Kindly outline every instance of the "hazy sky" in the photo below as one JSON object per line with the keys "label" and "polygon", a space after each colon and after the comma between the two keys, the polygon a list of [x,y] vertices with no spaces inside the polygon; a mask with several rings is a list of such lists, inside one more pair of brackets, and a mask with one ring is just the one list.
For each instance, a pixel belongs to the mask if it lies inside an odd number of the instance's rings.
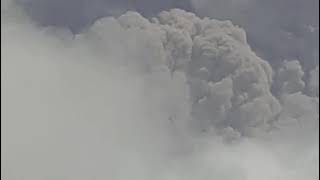
{"label": "hazy sky", "polygon": [[55,25],[66,26],[71,28],[76,31],[80,30],[85,26],[89,24],[93,23],[93,21],[99,17],[101,17],[113,15],[118,16],[127,11],[128,10],[132,10],[137,11],[147,16],[153,16],[157,14],[161,11],[173,8],[180,8],[188,10],[192,9],[191,8],[191,2],[184,0],[163,0],[159,1],[155,0],[58,0],[54,1],[48,0],[17,0],[23,3],[29,13],[42,24],[49,25]]}
{"label": "hazy sky", "polygon": [[317,64],[319,41],[318,43],[319,23],[319,0],[267,0],[183,0],[86,0],[17,0],[24,4],[27,10],[34,18],[38,22],[45,25],[56,25],[69,27],[73,30],[78,31],[92,23],[99,17],[113,15],[117,16],[128,10],[134,10],[148,17],[154,16],[163,10],[174,8],[179,8],[194,12],[199,16],[208,16],[212,18],[224,20],[230,20],[234,23],[244,27],[248,34],[249,42],[256,52],[268,60],[274,62],[278,62],[284,59],[298,59],[308,68],[312,67]]}

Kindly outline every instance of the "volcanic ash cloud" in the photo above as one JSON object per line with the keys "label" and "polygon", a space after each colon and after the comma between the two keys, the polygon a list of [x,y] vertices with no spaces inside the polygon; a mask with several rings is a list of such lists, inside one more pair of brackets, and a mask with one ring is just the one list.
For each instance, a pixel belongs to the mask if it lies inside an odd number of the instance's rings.
{"label": "volcanic ash cloud", "polygon": [[[316,179],[318,175],[317,165],[318,153],[317,138],[318,128],[318,89],[316,69],[310,73],[310,79],[305,85],[302,76],[307,73],[302,73],[298,63],[294,61],[284,64],[279,71],[274,71],[268,63],[255,54],[247,43],[245,31],[228,21],[220,21],[206,18],[202,19],[193,14],[177,9],[162,12],[155,18],[147,19],[135,12],[128,12],[117,18],[108,17],[97,20],[91,27],[79,34],[73,34],[67,30],[55,27],[39,27],[36,23],[24,16],[19,7],[9,5],[1,11],[3,16],[2,43],[3,86],[4,136],[3,164],[4,178],[9,180],[14,179],[38,180],[55,178],[62,179],[109,179],[116,180],[135,179],[184,180],[204,179],[253,180]],[[271,88],[275,82],[280,89],[280,95],[272,95]],[[306,95],[303,91],[304,87],[311,88],[313,97]]]}

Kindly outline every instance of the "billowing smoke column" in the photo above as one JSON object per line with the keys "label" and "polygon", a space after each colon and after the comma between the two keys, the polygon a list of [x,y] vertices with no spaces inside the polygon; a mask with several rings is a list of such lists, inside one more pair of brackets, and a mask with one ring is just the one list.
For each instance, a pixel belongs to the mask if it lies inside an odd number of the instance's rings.
{"label": "billowing smoke column", "polygon": [[160,13],[159,17],[153,19],[154,24],[149,22],[136,13],[128,13],[119,18],[119,23],[126,28],[139,28],[147,34],[149,32],[157,32],[160,36],[158,41],[162,44],[166,63],[171,72],[181,71],[186,74],[191,93],[192,113],[195,120],[194,124],[204,131],[208,130],[207,128],[219,126],[223,128],[230,127],[241,133],[248,134],[252,133],[251,131],[262,128],[267,129],[272,126],[271,122],[280,111],[280,105],[270,92],[272,80],[272,70],[268,63],[256,56],[252,51],[246,41],[246,36],[242,29],[234,26],[229,22],[224,22],[208,19],[200,19],[191,13],[176,9],[169,12],[164,12]]}
{"label": "billowing smoke column", "polygon": [[[162,12],[155,18],[147,19],[135,12],[127,12],[118,18],[108,17],[97,20],[91,27],[79,34],[73,34],[66,30],[53,27],[45,28],[37,26],[20,11],[18,6],[8,4],[1,12],[4,26],[1,33],[4,53],[2,63],[4,108],[4,134],[3,141],[5,148],[2,152],[3,159],[4,179],[81,179],[142,180],[146,179],[165,180],[225,179],[230,180],[282,180],[315,179],[319,178],[318,165],[318,93],[318,68],[312,71],[307,79],[298,61],[287,61],[278,69],[274,71],[268,63],[257,56],[247,43],[245,31],[228,21],[220,21],[206,18],[201,19],[193,14],[177,9]],[[270,93],[273,85],[277,93]],[[306,96],[305,91],[311,92],[312,96]]]}

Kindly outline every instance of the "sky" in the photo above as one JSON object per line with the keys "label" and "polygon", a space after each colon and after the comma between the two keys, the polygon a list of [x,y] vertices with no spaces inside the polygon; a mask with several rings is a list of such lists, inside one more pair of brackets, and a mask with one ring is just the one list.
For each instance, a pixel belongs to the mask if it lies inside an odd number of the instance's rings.
{"label": "sky", "polygon": [[178,8],[193,12],[202,17],[209,17],[222,20],[230,20],[234,23],[244,28],[248,34],[249,41],[257,53],[266,59],[277,64],[282,59],[299,59],[308,69],[317,64],[318,55],[317,50],[319,46],[318,38],[319,30],[319,0],[272,0],[268,1],[260,0],[164,0],[160,1],[154,0],[120,0],[116,1],[112,0],[58,0],[54,1],[46,0],[16,0],[23,4],[29,14],[41,24],[46,25],[55,25],[68,27],[76,32],[93,23],[97,18],[112,15],[118,16],[128,10],[133,10],[138,12],[145,16],[150,17],[154,16],[163,10],[167,10],[173,8]]}
{"label": "sky", "polygon": [[29,14],[40,23],[44,25],[52,25],[65,26],[71,28],[73,31],[78,32],[83,28],[93,23],[97,18],[111,15],[118,16],[129,10],[137,11],[142,14],[146,16],[154,16],[163,10],[174,8],[180,8],[188,10],[192,9],[191,8],[191,2],[183,0],[164,0],[160,1],[152,0],[117,0],[119,1],[111,0],[59,0],[55,1],[45,0],[17,0],[23,4]]}
{"label": "sky", "polygon": [[2,52],[1,69],[2,138],[1,163],[2,178],[9,180],[77,179],[146,180],[195,180],[199,179],[248,180],[314,180],[319,178],[319,109],[319,48],[318,0],[269,0],[166,0],[162,1],[150,0],[55,0],[3,0],[1,4],[1,48]]}

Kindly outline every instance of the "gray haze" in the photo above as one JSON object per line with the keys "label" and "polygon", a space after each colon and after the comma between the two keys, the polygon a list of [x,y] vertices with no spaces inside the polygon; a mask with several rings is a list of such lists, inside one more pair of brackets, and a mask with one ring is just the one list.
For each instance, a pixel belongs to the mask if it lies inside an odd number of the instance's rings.
{"label": "gray haze", "polygon": [[17,2],[21,3],[29,14],[38,22],[43,25],[51,25],[67,27],[71,28],[73,31],[78,32],[83,28],[87,26],[92,24],[97,18],[108,16],[118,16],[129,10],[137,11],[144,15],[148,16],[152,16],[156,15],[163,10],[174,8],[180,8],[188,10],[192,9],[191,8],[191,3],[187,0],[117,0],[47,0],[17,0]]}
{"label": "gray haze", "polygon": [[224,20],[231,20],[235,23],[243,27],[247,32],[250,43],[258,54],[277,65],[284,59],[297,59],[301,61],[305,68],[309,69],[318,63],[318,51],[319,44],[318,40],[319,28],[319,0],[267,0],[185,0],[119,0],[115,1],[111,0],[57,0],[53,1],[49,0],[16,0],[22,3],[28,13],[38,22],[44,25],[51,25],[69,27],[76,32],[93,23],[93,21],[100,17],[112,15],[118,16],[128,10],[134,10],[146,16],[154,16],[163,10],[174,8],[179,8],[195,12],[199,17],[208,16],[212,18]]}
{"label": "gray haze", "polygon": [[[311,6],[314,1],[297,2],[245,0],[238,1],[202,0],[189,2],[185,1],[91,1],[3,0],[1,10],[2,90],[2,135],[1,164],[2,178],[8,180],[78,179],[143,180],[207,180],[211,179],[234,180],[314,180],[319,178],[319,75],[317,42],[313,39],[319,33],[313,15],[318,13],[318,8]],[[301,8],[300,14],[293,17],[282,13],[292,14],[297,7]],[[283,29],[292,33],[289,39]],[[231,19],[231,21],[222,21],[216,19]],[[182,9],[191,10],[193,14]],[[305,23],[308,30],[303,29]]]}

